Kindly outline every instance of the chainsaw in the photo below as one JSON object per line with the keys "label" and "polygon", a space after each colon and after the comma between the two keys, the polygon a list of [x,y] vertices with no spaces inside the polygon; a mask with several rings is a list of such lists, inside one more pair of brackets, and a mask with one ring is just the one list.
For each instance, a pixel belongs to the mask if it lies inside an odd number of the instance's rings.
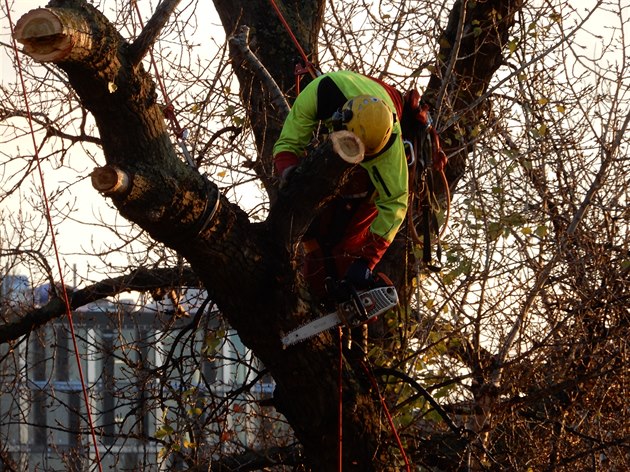
{"label": "chainsaw", "polygon": [[377,316],[398,305],[398,296],[394,286],[389,285],[359,292],[350,287],[348,291],[351,297],[345,301],[338,303],[335,311],[307,323],[285,335],[282,339],[282,343],[285,347],[298,343],[339,325],[343,325],[349,328],[354,328],[373,320]]}

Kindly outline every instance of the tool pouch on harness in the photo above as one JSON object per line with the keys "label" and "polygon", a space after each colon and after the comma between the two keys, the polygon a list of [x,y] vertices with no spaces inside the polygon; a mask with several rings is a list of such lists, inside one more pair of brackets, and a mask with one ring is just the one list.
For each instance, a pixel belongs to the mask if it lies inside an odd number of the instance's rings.
{"label": "tool pouch on harness", "polygon": [[[412,89],[405,94],[401,123],[401,127],[409,169],[409,197],[408,224],[413,240],[423,247],[422,261],[429,270],[437,272],[441,270],[441,245],[439,239],[439,225],[437,217],[438,208],[434,185],[434,171],[443,173],[446,161],[446,157],[440,147],[438,136],[429,113],[429,107],[426,103],[422,103],[420,95],[416,89]],[[417,226],[422,227],[422,238],[417,233]],[[436,258],[431,253],[434,243],[436,248]]]}

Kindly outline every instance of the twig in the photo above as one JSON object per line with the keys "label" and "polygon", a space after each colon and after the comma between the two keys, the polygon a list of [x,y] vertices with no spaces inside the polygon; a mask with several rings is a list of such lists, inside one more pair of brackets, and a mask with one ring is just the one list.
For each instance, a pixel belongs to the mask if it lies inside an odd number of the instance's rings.
{"label": "twig", "polygon": [[158,6],[153,15],[134,42],[131,45],[129,49],[129,59],[133,65],[137,65],[147,53],[154,43],[173,12],[181,0],[163,0]]}

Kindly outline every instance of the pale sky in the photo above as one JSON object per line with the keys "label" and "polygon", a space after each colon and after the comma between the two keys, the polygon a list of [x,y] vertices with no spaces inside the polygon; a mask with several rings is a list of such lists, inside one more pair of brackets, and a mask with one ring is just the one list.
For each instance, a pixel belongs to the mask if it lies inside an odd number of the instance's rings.
{"label": "pale sky", "polygon": [[[55,228],[58,234],[57,240],[66,265],[77,264],[79,274],[85,276],[88,272],[87,266],[91,263],[85,255],[80,255],[81,247],[88,248],[90,239],[94,239],[97,244],[99,240],[107,239],[109,235],[93,228],[73,222],[67,222]],[[69,201],[77,200],[76,219],[88,221],[95,219],[92,214],[102,212],[112,221],[121,219],[109,208],[104,198],[93,189],[88,178],[72,187]],[[89,161],[83,161],[78,157],[73,159],[73,164],[79,168],[78,172],[67,174],[58,170],[46,173],[46,188],[49,194],[67,180],[74,181],[80,176],[89,174],[93,166]],[[197,30],[197,42],[211,47],[207,25],[219,24],[211,3],[211,1],[199,3],[209,10],[199,17],[208,18],[207,24]],[[13,2],[11,17],[14,23],[25,13],[34,8],[42,7],[48,4],[47,0],[18,0]],[[589,31],[607,35],[607,25],[618,25],[618,19],[612,14],[602,13],[588,23]],[[4,49],[0,49],[0,82],[15,82],[17,78],[17,71],[13,69],[12,63],[4,54]],[[8,20],[2,17],[0,24],[0,39],[7,44],[10,40]],[[587,48],[594,48],[584,52],[589,56],[596,54],[597,43],[589,39],[588,35],[582,34],[579,39],[585,41]],[[147,10],[144,19],[145,23],[150,13],[149,9],[157,2],[146,0],[139,0],[140,7]],[[581,14],[596,1],[580,2],[579,10]],[[32,142],[20,144],[32,150]],[[217,36],[222,34],[222,30],[217,29]],[[39,187],[39,181],[33,184]]]}
{"label": "pale sky", "polygon": [[[111,204],[102,196],[92,188],[89,177],[77,182],[79,178],[88,176],[95,165],[88,159],[83,159],[75,153],[71,160],[74,171],[66,169],[44,169],[45,186],[48,195],[70,182],[74,183],[70,190],[65,192],[67,200],[75,209],[73,216],[76,220],[87,222],[95,221],[95,215],[103,215],[107,221],[127,226],[127,222],[111,209]],[[99,274],[90,275],[90,266],[101,265],[97,259],[88,257],[92,243],[98,248],[103,241],[110,241],[111,233],[102,229],[73,221],[66,221],[55,225],[56,241],[62,256],[62,264],[68,267],[76,266],[79,277],[102,278]],[[19,79],[18,72],[13,68],[12,59],[5,55],[5,47],[0,52],[0,83],[16,83]],[[45,6],[49,1],[35,0],[19,0],[14,3],[10,14],[14,25],[22,15],[33,9]],[[4,17],[0,22],[1,41],[10,43],[8,18]],[[13,198],[3,204],[3,208],[15,213],[19,208],[19,199]],[[23,188],[24,194],[34,187],[41,188],[39,175],[35,173],[35,179]],[[31,138],[20,140],[19,146],[32,152],[33,146]],[[156,2],[140,0],[139,5],[144,11]],[[110,259],[116,264],[125,265],[125,259],[121,256]],[[199,28],[198,34],[204,34],[208,42],[208,28]],[[212,6],[212,10],[205,14],[203,18],[211,18],[215,14]],[[143,19],[145,24],[151,12],[147,11]],[[97,155],[100,165],[104,163],[102,157]],[[222,35],[222,30],[217,30],[217,34]],[[65,283],[73,283],[70,279]],[[212,2],[207,2],[210,8]]]}

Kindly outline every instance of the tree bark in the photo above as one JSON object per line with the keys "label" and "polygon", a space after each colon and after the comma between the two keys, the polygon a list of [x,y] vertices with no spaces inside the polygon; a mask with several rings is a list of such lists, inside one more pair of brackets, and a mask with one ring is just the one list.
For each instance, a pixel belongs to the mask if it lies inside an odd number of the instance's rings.
{"label": "tree bark", "polygon": [[[272,217],[264,224],[252,224],[242,210],[219,194],[217,186],[178,159],[169,138],[161,110],[156,101],[153,84],[141,65],[135,65],[128,56],[129,46],[98,11],[85,4],[84,8],[68,11],[66,17],[83,16],[91,36],[99,39],[80,61],[67,60],[72,54],[55,58],[57,66],[64,70],[83,104],[94,116],[100,132],[107,165],[115,167],[129,176],[130,186],[128,192],[111,194],[112,200],[122,215],[142,227],[155,239],[174,249],[187,259],[241,339],[267,367],[276,381],[275,405],[288,418],[316,470],[332,470],[336,462],[337,440],[337,352],[331,348],[331,336],[327,335],[291,348],[290,354],[281,347],[280,334],[317,313],[307,298],[297,298],[308,290],[297,276],[286,251],[287,234],[276,234],[281,218]],[[360,381],[350,372],[344,389],[353,407],[344,417],[347,470],[373,470],[372,459],[377,446],[379,424],[374,403],[367,389],[356,388]],[[281,207],[296,214],[310,215],[295,226],[295,234],[304,233],[314,213],[332,193],[351,165],[338,158],[330,142],[318,150],[318,157],[309,161],[314,170],[330,162],[327,181],[282,201]],[[20,20],[28,32],[29,14]],[[76,34],[69,24],[63,26],[69,35]],[[18,38],[28,43],[28,34]],[[41,43],[48,39],[40,35]]]}
{"label": "tree bark", "polygon": [[[285,189],[277,194],[271,178],[271,148],[283,122],[275,117],[262,81],[239,61],[234,65],[260,150],[256,171],[266,185],[275,202],[265,223],[251,223],[243,211],[220,194],[218,187],[179,159],[171,143],[151,79],[140,64],[136,52],[147,47],[127,43],[100,12],[81,0],[50,2],[57,8],[24,15],[17,38],[25,44],[25,51],[38,60],[53,60],[65,73],[82,102],[95,118],[101,137],[107,166],[128,177],[128,189],[109,195],[121,215],[143,228],[153,237],[185,257],[241,339],[268,368],[276,383],[275,406],[290,422],[314,470],[336,470],[338,443],[338,405],[343,400],[343,469],[350,471],[390,470],[386,458],[379,460],[379,442],[390,432],[381,425],[378,402],[353,354],[346,352],[349,367],[344,370],[343,399],[338,398],[337,369],[340,354],[334,336],[327,333],[285,350],[280,343],[281,334],[320,314],[295,266],[295,247],[314,216],[332,195],[358,160],[345,161],[334,137],[311,154],[300,166]],[[254,52],[285,93],[290,91],[294,82],[293,67],[286,59],[293,48],[279,22],[273,21],[266,2],[214,1],[228,34],[245,24],[256,30]],[[325,1],[279,1],[307,51],[314,51]],[[495,1],[475,2],[505,12],[502,21],[483,24],[495,63],[500,55],[501,39],[513,21],[513,13],[520,3]],[[452,70],[460,74],[453,84],[473,78],[486,87],[492,75],[455,56]],[[478,118],[477,87],[469,97],[461,88],[452,112],[474,110]],[[449,177],[454,180],[461,174],[460,163],[465,160],[466,146],[454,140],[453,150],[460,154]],[[95,39],[88,43],[80,42],[80,51],[66,51],[66,44],[80,31]],[[51,30],[31,27],[34,16],[49,18]],[[430,86],[430,91],[440,91],[443,84],[437,76]],[[64,54],[50,54],[50,49],[62,49]],[[363,153],[349,146],[353,157]],[[38,44],[46,45],[47,50],[38,52]],[[264,44],[274,44],[277,48],[264,48]]]}
{"label": "tree bark", "polygon": [[[260,62],[272,75],[278,85],[290,102],[296,97],[295,66],[300,54],[277,15],[270,6],[268,1],[232,0],[214,0],[215,7],[221,19],[226,35],[230,37],[238,33],[241,27],[248,27],[251,32],[250,39],[250,49]],[[254,162],[253,168],[269,195],[271,202],[275,201],[276,185],[273,175],[272,148],[280,132],[284,119],[284,114],[279,112],[270,99],[270,92],[254,69],[247,66],[244,58],[236,46],[232,45],[230,53],[234,63],[233,69],[240,83],[241,97],[258,144],[259,154]],[[289,24],[298,43],[305,52],[311,62],[318,65],[317,40],[323,20],[325,0],[276,0],[276,4]],[[311,79],[306,75],[303,82]]]}

